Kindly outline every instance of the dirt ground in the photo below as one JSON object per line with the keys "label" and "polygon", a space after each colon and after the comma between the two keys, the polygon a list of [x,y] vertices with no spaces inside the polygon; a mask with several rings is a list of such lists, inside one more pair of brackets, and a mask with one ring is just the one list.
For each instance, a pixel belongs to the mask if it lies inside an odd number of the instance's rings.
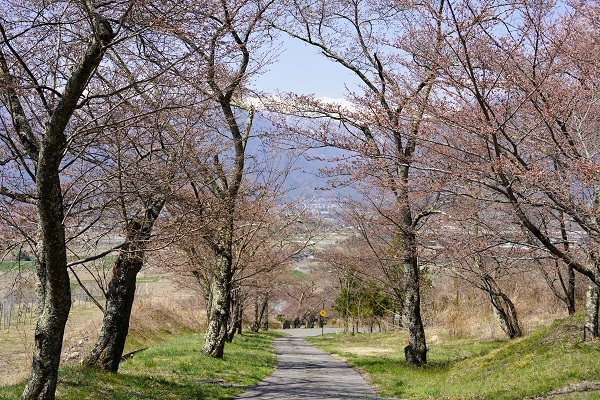
{"label": "dirt ground", "polygon": [[583,399],[600,399],[600,382],[586,381],[582,381],[559,388],[552,391],[545,396],[538,396],[529,398],[532,400],[550,400]]}

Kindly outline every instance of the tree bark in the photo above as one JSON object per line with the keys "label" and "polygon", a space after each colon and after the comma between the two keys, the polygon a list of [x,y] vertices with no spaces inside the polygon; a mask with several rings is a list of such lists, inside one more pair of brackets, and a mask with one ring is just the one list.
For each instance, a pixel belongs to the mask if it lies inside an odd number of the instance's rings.
{"label": "tree bark", "polygon": [[409,344],[404,348],[405,354],[405,359],[408,364],[419,365],[426,364],[427,360],[426,354],[427,350],[424,328],[420,311],[420,274],[416,249],[416,240],[414,234],[410,233],[403,235],[403,249],[405,253],[403,263],[405,279],[405,298],[402,321],[404,325],[409,331]]}
{"label": "tree bark", "polygon": [[255,301],[254,320],[251,327],[251,332],[258,332],[262,328],[264,328],[264,321],[265,313],[267,309],[268,305],[268,295],[265,295],[260,302],[258,294]]}
{"label": "tree bark", "polygon": [[600,298],[600,287],[590,280],[588,284],[588,289],[586,295],[586,313],[584,325],[584,340],[593,340],[599,337],[599,320]]}
{"label": "tree bark", "polygon": [[566,266],[566,278],[559,269],[559,264],[556,260],[555,265],[557,270],[556,274],[561,288],[556,288],[554,277],[549,274],[544,267],[541,268],[541,272],[548,285],[555,297],[565,304],[569,315],[573,315],[576,311],[575,304],[575,272],[572,266]]}
{"label": "tree bark", "polygon": [[[63,215],[62,196],[58,172],[58,164],[53,168],[40,168],[37,177],[38,193],[45,193],[45,196],[41,196],[38,205],[38,211],[40,231],[40,259],[36,267],[38,300],[38,319],[35,330],[33,360],[28,382],[22,395],[22,399],[54,399],[64,331],[71,305],[70,281],[66,267],[67,263],[64,226],[62,225]],[[40,156],[40,163],[45,162],[45,156]]]}
{"label": "tree bark", "polygon": [[215,274],[211,284],[210,307],[210,314],[202,352],[205,355],[216,358],[222,358],[227,335],[227,325],[229,318],[230,308],[231,284],[232,274],[231,267],[232,263],[231,252],[221,249],[218,254],[215,269]]}
{"label": "tree bark", "polygon": [[567,306],[568,314],[571,315],[575,314],[576,310],[575,303],[575,272],[572,266],[567,266],[567,283],[563,283],[562,276],[560,276],[562,285],[565,293],[566,300],[565,302]]}
{"label": "tree bark", "polygon": [[269,331],[269,317],[268,302],[269,298],[268,294],[266,294],[264,299],[259,320],[261,328],[265,331]]}
{"label": "tree bark", "polygon": [[230,321],[226,342],[231,343],[236,333],[241,334],[242,326],[242,300],[238,289],[232,296],[231,315],[231,323]]}
{"label": "tree bark", "polygon": [[107,371],[117,372],[122,356],[128,332],[132,306],[135,296],[136,278],[143,265],[146,245],[150,237],[153,226],[160,213],[164,204],[162,200],[154,203],[146,210],[144,214],[133,219],[127,224],[126,233],[126,245],[121,248],[113,266],[113,272],[106,295],[106,304],[102,327],[99,337],[90,354],[84,359],[83,364]]}
{"label": "tree bark", "polygon": [[489,274],[484,274],[481,278],[484,284],[485,290],[490,297],[494,314],[504,332],[505,332],[510,339],[512,339],[523,336],[520,328],[517,314],[514,305],[507,295],[502,291],[494,279]]}

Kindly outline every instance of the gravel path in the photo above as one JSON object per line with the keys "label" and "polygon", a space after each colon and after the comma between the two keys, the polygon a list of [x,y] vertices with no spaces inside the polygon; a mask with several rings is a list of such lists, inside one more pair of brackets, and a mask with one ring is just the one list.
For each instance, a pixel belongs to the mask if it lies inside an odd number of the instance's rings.
{"label": "gravel path", "polygon": [[[292,336],[277,339],[273,342],[276,352],[278,361],[276,370],[263,381],[240,395],[235,399],[261,399],[265,400],[278,399],[288,400],[311,399],[333,399],[346,400],[354,398],[376,399],[375,391],[359,374],[343,362],[335,359],[326,353],[305,342],[304,337],[317,335],[321,334],[321,329],[291,329],[282,331]],[[328,328],[325,332],[335,332],[335,329]]]}

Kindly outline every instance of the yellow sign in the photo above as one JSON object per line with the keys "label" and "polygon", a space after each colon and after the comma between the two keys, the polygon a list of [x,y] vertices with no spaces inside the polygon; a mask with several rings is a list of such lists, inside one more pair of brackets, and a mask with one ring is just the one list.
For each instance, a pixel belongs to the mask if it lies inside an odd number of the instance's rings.
{"label": "yellow sign", "polygon": [[320,312],[320,316],[323,317],[327,316],[326,315],[326,311],[325,310],[321,310]]}

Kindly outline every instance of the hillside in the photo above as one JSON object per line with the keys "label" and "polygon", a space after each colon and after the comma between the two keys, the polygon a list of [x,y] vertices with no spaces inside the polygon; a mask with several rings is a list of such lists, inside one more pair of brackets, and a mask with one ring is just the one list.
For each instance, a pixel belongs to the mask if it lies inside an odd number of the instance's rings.
{"label": "hillside", "polygon": [[581,342],[581,314],[576,316],[554,322],[551,326],[539,329],[519,340],[484,342],[467,339],[455,340],[432,340],[429,346],[429,364],[422,368],[410,368],[405,365],[403,347],[406,342],[404,334],[394,333],[347,335],[330,335],[323,338],[310,338],[311,342],[327,351],[340,356],[364,373],[377,388],[379,396],[416,399],[521,399],[526,398],[579,399],[600,399],[600,341]]}

